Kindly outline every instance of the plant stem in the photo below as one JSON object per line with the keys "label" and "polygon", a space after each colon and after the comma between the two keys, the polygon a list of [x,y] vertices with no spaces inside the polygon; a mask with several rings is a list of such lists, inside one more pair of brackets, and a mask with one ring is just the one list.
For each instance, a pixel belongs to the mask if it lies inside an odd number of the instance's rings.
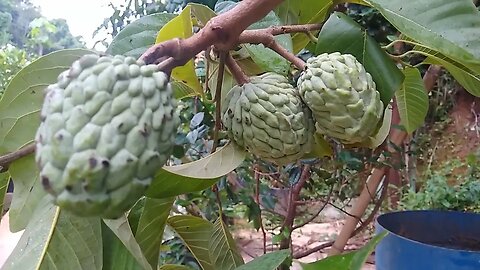
{"label": "plant stem", "polygon": [[18,150],[11,153],[6,154],[2,156],[0,156],[0,172],[6,171],[6,170],[10,164],[11,163],[34,152],[35,150],[35,145],[36,144],[32,143]]}
{"label": "plant stem", "polygon": [[235,79],[238,85],[242,85],[249,82],[250,80],[246,74],[245,74],[241,68],[236,62],[231,55],[228,54],[225,60],[225,62],[228,67],[230,71],[230,72]]}
{"label": "plant stem", "polygon": [[283,238],[280,244],[280,249],[288,249],[291,245],[291,234],[296,213],[296,209],[297,205],[295,202],[298,200],[300,192],[306,182],[310,177],[310,165],[304,165],[299,181],[295,185],[290,188],[290,196],[287,214],[279,234],[283,234],[287,230],[288,237]]}
{"label": "plant stem", "polygon": [[218,134],[221,128],[221,100],[222,102],[221,93],[222,88],[225,66],[225,59],[228,52],[222,52],[224,51],[220,52],[220,60],[216,87],[214,100],[216,104],[215,109],[215,123],[213,140],[213,144],[212,148],[211,153],[215,152],[218,145]]}
{"label": "plant stem", "polygon": [[260,228],[262,232],[263,240],[263,254],[266,254],[266,232],[263,224],[262,217],[261,207],[260,196],[259,197],[260,191],[260,174],[257,172],[260,170],[258,165],[255,165],[254,170],[254,176],[256,184],[255,194],[255,198],[257,205],[258,203],[259,208],[260,224]]}
{"label": "plant stem", "polygon": [[305,67],[305,62],[301,59],[297,57],[291,52],[290,52],[276,42],[273,35],[268,27],[267,29],[253,30],[244,31],[239,38],[239,42],[241,43],[262,44],[267,47],[273,50],[296,66],[298,69],[303,70]]}

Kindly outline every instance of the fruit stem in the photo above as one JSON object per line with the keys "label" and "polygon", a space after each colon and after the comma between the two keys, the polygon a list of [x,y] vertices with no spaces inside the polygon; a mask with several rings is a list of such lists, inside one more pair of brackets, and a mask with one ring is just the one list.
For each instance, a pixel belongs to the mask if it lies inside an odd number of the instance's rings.
{"label": "fruit stem", "polygon": [[238,85],[242,85],[249,82],[250,80],[246,74],[245,74],[241,68],[236,62],[230,54],[228,54],[225,60],[225,62],[230,71],[235,79]]}

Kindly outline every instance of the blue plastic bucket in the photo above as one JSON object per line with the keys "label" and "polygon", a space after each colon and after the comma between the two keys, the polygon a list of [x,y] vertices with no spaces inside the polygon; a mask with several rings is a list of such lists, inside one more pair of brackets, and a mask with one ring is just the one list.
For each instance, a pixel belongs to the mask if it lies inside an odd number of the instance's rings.
{"label": "blue plastic bucket", "polygon": [[390,233],[378,244],[375,252],[376,270],[480,270],[480,214],[446,211],[405,211],[383,214],[377,218],[376,227],[377,233],[386,230]]}

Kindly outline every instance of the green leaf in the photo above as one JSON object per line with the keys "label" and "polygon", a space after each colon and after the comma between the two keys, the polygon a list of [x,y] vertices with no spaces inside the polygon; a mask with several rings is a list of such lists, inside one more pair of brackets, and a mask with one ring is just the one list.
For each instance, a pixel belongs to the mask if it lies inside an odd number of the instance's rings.
{"label": "green leaf", "polygon": [[478,30],[480,27],[480,14],[471,0],[429,0],[407,1],[375,0],[368,1],[374,7],[379,10],[384,17],[402,33],[420,43],[452,58],[456,61],[463,62],[478,62],[480,59],[480,33]]}
{"label": "green leaf", "polygon": [[211,154],[199,160],[181,165],[171,166],[164,166],[155,177],[151,186],[147,189],[146,196],[153,198],[161,198],[170,197],[191,192],[202,190],[211,186],[218,180],[218,178],[227,174],[239,166],[245,158],[246,152],[230,143]]}
{"label": "green leaf", "polygon": [[367,34],[365,30],[353,20],[343,13],[335,12],[327,21],[319,34],[317,46],[316,50],[316,54],[338,52],[351,54],[356,57],[358,61],[362,63],[367,71],[371,74],[381,95],[381,98],[385,106],[392,100],[395,91],[400,88],[404,78],[402,73],[388,55],[383,51],[375,40]]}
{"label": "green leaf", "polygon": [[290,255],[290,250],[280,250],[278,251],[270,252],[255,259],[235,269],[236,270],[255,270],[259,269],[266,270],[274,270],[284,262]]}
{"label": "green leaf", "polygon": [[40,123],[39,113],[43,100],[43,90],[50,84],[56,82],[58,75],[63,71],[69,68],[74,61],[86,54],[92,53],[92,51],[80,49],[70,49],[53,52],[38,59],[22,69],[17,74],[8,85],[0,102],[0,153],[15,151],[28,143],[33,141],[34,135]]}
{"label": "green leaf", "polygon": [[198,179],[211,179],[223,176],[237,168],[244,160],[246,156],[246,152],[233,144],[232,142],[227,144],[213,153],[199,160],[184,164],[173,166],[165,166],[164,169],[172,173],[188,177],[194,177]]}
{"label": "green leaf", "polygon": [[198,96],[198,93],[187,85],[187,84],[184,83],[179,81],[172,81],[171,83],[174,97],[179,100],[184,98]]}
{"label": "green leaf", "polygon": [[130,210],[127,215],[127,218],[130,225],[131,229],[134,234],[134,236],[137,231],[139,222],[145,206],[146,197],[143,197],[138,200]]}
{"label": "green leaf", "polygon": [[142,252],[142,251],[132,232],[126,216],[123,216],[118,219],[113,220],[111,219],[104,219],[103,221],[123,244],[130,253],[136,260],[143,269],[152,270],[152,268]]}
{"label": "green leaf", "polygon": [[195,3],[188,3],[188,6],[190,6],[192,15],[193,15],[202,28],[209,20],[217,15],[214,11],[207,6],[201,4]]}
{"label": "green leaf", "polygon": [[168,217],[175,197],[169,197],[171,198],[159,199],[146,198],[144,207],[139,222],[135,237],[146,258],[154,270],[157,267],[158,263],[160,247],[165,226]]}
{"label": "green leaf", "polygon": [[216,221],[213,226],[213,232],[211,238],[208,249],[210,253],[210,259],[216,270],[217,269],[228,270],[232,270],[239,266],[244,264],[243,259],[238,251],[236,244],[227,226],[223,221],[220,216]]}
{"label": "green leaf", "polygon": [[5,207],[4,203],[5,201],[5,196],[7,192],[9,181],[9,175],[6,173],[0,173],[0,223],[1,221],[1,217],[5,210],[6,210]]}
{"label": "green leaf", "polygon": [[[191,6],[186,6],[180,14],[171,20],[159,31],[155,41],[155,43],[158,43],[175,38],[190,38],[193,34],[192,29],[193,27],[191,17]],[[185,65],[177,67],[172,70],[171,76],[176,80],[180,81],[184,83],[196,91],[198,95],[203,95],[203,90],[197,77],[195,72],[195,68],[193,60],[189,60]]]}
{"label": "green leaf", "polygon": [[32,154],[17,160],[11,164],[8,171],[15,186],[9,213],[10,223],[10,230],[13,232],[17,232],[24,229],[30,221],[31,217],[33,216],[38,204],[46,195],[46,193],[43,188],[39,179],[39,173],[34,159],[34,155]]}
{"label": "green leaf", "polygon": [[[275,11],[284,24],[307,24],[320,23],[324,21],[331,8],[333,5],[332,0],[285,0]],[[292,38],[293,40],[293,52],[296,53],[300,52],[311,40],[303,33],[295,33]]]}
{"label": "green leaf", "polygon": [[192,216],[175,216],[168,218],[167,223],[170,227],[182,240],[201,266],[203,270],[216,270],[210,259],[209,250],[209,242],[211,241],[212,233],[214,229],[213,225],[209,222],[200,218]]}
{"label": "green leaf", "polygon": [[193,269],[186,266],[181,265],[167,264],[168,265],[163,265],[157,270],[191,270]]}
{"label": "green leaf", "polygon": [[[215,98],[216,93],[216,88],[218,81],[218,74],[219,64],[214,62],[209,62],[208,65],[209,65],[208,74],[207,73],[208,79],[208,86],[212,94],[212,98]],[[224,98],[231,89],[237,84],[235,80],[229,71],[228,68],[225,68],[222,82],[221,91],[222,103],[223,105],[223,100]],[[236,62],[239,63],[240,65],[240,62]]]}
{"label": "green leaf", "polygon": [[218,181],[218,178],[206,179],[198,179],[194,177],[187,177],[170,172],[164,169],[165,167],[160,170],[155,177],[151,185],[146,192],[146,196],[153,198],[165,198],[179,195],[192,192],[199,191],[203,190],[210,187]]}
{"label": "green leaf", "polygon": [[467,91],[476,96],[480,96],[480,64],[475,64],[463,62],[463,63],[458,62],[440,53],[420,45],[416,45],[414,48],[415,51],[424,55],[428,57],[422,62],[426,64],[431,64],[440,65],[449,71],[452,75]]}
{"label": "green leaf", "polygon": [[425,118],[427,114],[429,105],[428,98],[421,75],[418,69],[406,67],[404,70],[405,80],[400,90],[396,92],[396,100],[400,116],[401,123],[409,134],[410,134],[424,123]]}
{"label": "green leaf", "polygon": [[314,138],[315,141],[311,152],[306,154],[303,158],[303,159],[310,158],[318,158],[332,156],[333,154],[333,150],[330,144],[325,140],[324,136],[318,133],[315,133]]}
{"label": "green leaf", "polygon": [[324,259],[311,263],[305,264],[306,263],[301,263],[303,270],[315,270],[319,269],[326,270],[361,270],[366,261],[368,257],[373,251],[378,243],[387,235],[387,231],[385,231],[373,237],[365,246],[358,250],[353,252],[327,257]]}
{"label": "green leaf", "polygon": [[155,39],[160,29],[176,16],[168,13],[158,13],[145,16],[129,24],[116,35],[112,41],[106,52],[112,55],[120,55],[131,56],[137,58],[141,56],[149,47],[155,44]]}
{"label": "green leaf", "polygon": [[52,204],[46,196],[39,204],[17,245],[10,256],[4,264],[3,270],[32,269],[70,269],[74,270],[93,269],[102,269],[102,258],[101,223],[100,219],[96,218],[82,218],[70,215]]}
{"label": "green leaf", "polygon": [[103,221],[102,224],[102,239],[104,244],[103,253],[103,266],[102,270],[144,270],[134,257],[128,250],[122,242],[110,229]]}
{"label": "green leaf", "polygon": [[[268,48],[261,44],[245,44],[245,47],[249,53],[254,62],[266,71],[276,72],[280,74],[287,75],[290,67],[290,62],[272,50]],[[273,11],[267,14],[263,19],[251,25],[248,29],[257,29],[266,28],[275,25],[282,25],[280,20]],[[287,34],[275,36],[275,41],[280,45],[289,51],[293,53],[293,48],[291,36]]]}

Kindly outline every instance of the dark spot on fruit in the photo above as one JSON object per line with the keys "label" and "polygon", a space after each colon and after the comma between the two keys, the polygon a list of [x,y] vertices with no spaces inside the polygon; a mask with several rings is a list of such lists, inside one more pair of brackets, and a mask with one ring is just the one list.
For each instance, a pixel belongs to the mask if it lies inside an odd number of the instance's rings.
{"label": "dark spot on fruit", "polygon": [[46,176],[41,176],[41,179],[43,187],[48,190],[49,189],[51,188],[49,180],[50,179]]}
{"label": "dark spot on fruit", "polygon": [[122,128],[124,124],[122,123],[120,123],[117,128],[120,129]]}
{"label": "dark spot on fruit", "polygon": [[56,138],[58,141],[62,141],[64,137],[63,136],[61,133],[57,135]]}
{"label": "dark spot on fruit", "polygon": [[110,165],[109,161],[108,160],[104,160],[100,163],[102,163],[103,167],[109,167]]}
{"label": "dark spot on fruit", "polygon": [[230,108],[227,110],[227,113],[230,117],[233,113],[233,112]]}
{"label": "dark spot on fruit", "polygon": [[96,158],[93,158],[93,157],[89,159],[89,164],[91,168],[92,168],[96,167],[97,163],[98,163]]}

